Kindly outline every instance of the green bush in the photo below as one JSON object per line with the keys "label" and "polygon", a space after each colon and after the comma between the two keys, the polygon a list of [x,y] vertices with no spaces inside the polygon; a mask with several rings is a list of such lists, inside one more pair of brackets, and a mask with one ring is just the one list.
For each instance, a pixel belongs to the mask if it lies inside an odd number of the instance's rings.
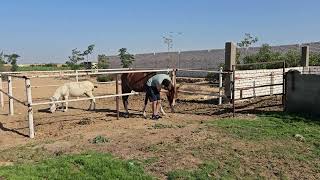
{"label": "green bush", "polygon": [[98,75],[96,79],[98,82],[106,82],[113,81],[113,77],[109,75]]}
{"label": "green bush", "polygon": [[205,80],[206,78],[206,82],[207,81],[211,84],[215,83],[219,81],[219,74],[215,73],[213,73],[209,72],[206,77]]}

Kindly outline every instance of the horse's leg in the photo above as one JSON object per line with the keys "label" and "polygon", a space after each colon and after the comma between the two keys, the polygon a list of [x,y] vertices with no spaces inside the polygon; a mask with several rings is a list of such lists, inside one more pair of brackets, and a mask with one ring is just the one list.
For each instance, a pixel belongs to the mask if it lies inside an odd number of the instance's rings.
{"label": "horse's leg", "polygon": [[166,116],[167,115],[163,109],[161,102],[160,100],[160,111],[162,115]]}
{"label": "horse's leg", "polygon": [[146,109],[148,101],[148,97],[146,93],[144,104],[143,110],[143,114],[144,118],[148,118],[146,116]]}
{"label": "horse's leg", "polygon": [[129,117],[128,104],[128,100],[129,96],[123,96],[122,98],[124,107],[126,112],[126,113],[125,117]]}

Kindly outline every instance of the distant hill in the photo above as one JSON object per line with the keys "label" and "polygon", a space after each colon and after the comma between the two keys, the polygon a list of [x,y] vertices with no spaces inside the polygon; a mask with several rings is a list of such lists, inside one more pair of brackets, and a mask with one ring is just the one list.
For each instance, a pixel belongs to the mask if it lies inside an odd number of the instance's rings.
{"label": "distant hill", "polygon": [[[198,50],[192,51],[172,52],[169,53],[165,52],[156,53],[136,54],[135,57],[135,61],[133,65],[134,68],[164,68],[171,67],[182,68],[205,69],[218,69],[219,65],[224,62],[224,53],[225,53],[224,49],[214,49],[210,50]],[[288,45],[272,46],[272,50],[278,52],[284,53],[290,50],[295,50],[300,51],[301,46],[306,45],[310,45],[310,52],[320,52],[320,42],[313,42],[309,43]],[[118,56],[109,56],[111,68],[117,68],[121,67],[120,60]],[[253,47],[248,49],[248,53],[250,54],[258,52],[260,47]]]}

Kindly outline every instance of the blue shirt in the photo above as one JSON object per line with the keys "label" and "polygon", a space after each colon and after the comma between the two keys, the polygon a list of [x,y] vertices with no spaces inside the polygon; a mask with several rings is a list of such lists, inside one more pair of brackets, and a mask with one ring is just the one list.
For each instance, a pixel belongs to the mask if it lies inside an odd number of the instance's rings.
{"label": "blue shirt", "polygon": [[166,79],[170,81],[171,83],[171,79],[169,75],[165,74],[158,74],[154,76],[150,78],[149,78],[146,84],[149,86],[157,87],[161,87],[161,85],[164,79]]}

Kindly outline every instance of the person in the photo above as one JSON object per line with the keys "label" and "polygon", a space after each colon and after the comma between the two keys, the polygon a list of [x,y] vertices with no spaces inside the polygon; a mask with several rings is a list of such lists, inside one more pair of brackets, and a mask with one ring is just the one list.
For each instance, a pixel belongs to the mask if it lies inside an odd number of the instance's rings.
{"label": "person", "polygon": [[152,115],[151,119],[153,120],[157,120],[162,117],[159,115],[158,114],[160,106],[160,92],[161,88],[163,88],[167,90],[169,90],[173,87],[170,76],[169,76],[166,74],[157,74],[148,79],[148,80],[145,85],[146,93],[148,94],[146,94],[148,98],[151,103],[152,109]]}

